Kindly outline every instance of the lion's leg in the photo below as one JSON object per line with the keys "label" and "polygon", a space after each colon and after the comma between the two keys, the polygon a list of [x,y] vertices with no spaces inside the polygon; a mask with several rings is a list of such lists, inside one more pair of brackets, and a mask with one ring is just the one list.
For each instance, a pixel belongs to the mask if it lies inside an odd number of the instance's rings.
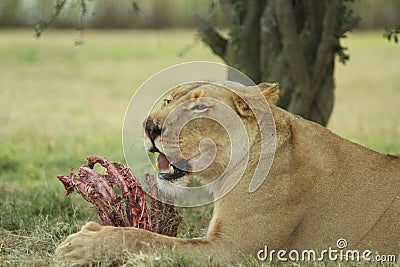
{"label": "lion's leg", "polygon": [[225,259],[221,257],[226,253],[222,253],[223,247],[219,246],[217,242],[204,240],[175,238],[161,235],[144,230],[133,228],[102,226],[96,223],[90,222],[84,226],[80,232],[70,235],[57,249],[55,255],[55,261],[57,265],[78,266],[86,265],[95,262],[100,262],[109,264],[123,258],[124,252],[153,254],[166,249],[198,262],[207,262],[211,261],[220,262]]}

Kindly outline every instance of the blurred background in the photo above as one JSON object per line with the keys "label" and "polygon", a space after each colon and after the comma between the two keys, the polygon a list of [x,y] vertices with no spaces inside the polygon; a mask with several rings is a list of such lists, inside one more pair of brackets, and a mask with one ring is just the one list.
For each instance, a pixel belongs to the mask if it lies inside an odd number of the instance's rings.
{"label": "blurred background", "polygon": [[[145,0],[134,1],[130,0],[96,0],[91,2],[88,8],[88,15],[85,22],[85,26],[89,28],[114,28],[137,29],[160,28],[166,29],[175,28],[194,28],[196,25],[194,17],[195,13],[202,15],[209,14],[212,1],[198,0]],[[54,0],[2,0],[0,4],[0,27],[33,27],[39,20],[48,18],[54,11]],[[396,27],[399,23],[400,0],[386,0],[382,1],[370,0],[357,0],[353,4],[355,16],[359,16],[363,19],[359,25],[359,29],[382,29],[385,27]],[[66,7],[53,26],[59,28],[79,27],[79,10],[71,4]],[[140,12],[133,12],[132,3],[136,3],[140,8]],[[224,25],[223,17],[219,16],[221,25]]]}
{"label": "blurred background", "polygon": [[[88,155],[101,155],[113,161],[124,162],[121,133],[125,110],[136,89],[152,75],[172,65],[189,61],[204,60],[223,62],[198,36],[194,14],[216,17],[216,23],[224,34],[228,23],[218,9],[212,8],[215,1],[193,0],[148,0],[144,1],[114,0],[89,1],[83,23],[85,29],[81,32],[81,6],[66,6],[39,38],[35,37],[34,27],[38,22],[50,20],[55,11],[55,4],[60,4],[64,0],[0,0],[0,266],[40,266],[50,264],[55,247],[68,235],[78,230],[88,220],[98,220],[97,213],[77,194],[65,197],[64,188],[55,176],[69,173],[72,166],[76,171]],[[342,65],[336,57],[334,70],[335,92],[334,108],[327,127],[341,136],[383,153],[400,153],[400,45],[382,37],[385,27],[394,28],[400,24],[400,0],[360,0],[351,2],[353,15],[361,17],[359,25],[341,41],[351,58]],[[211,207],[200,208],[181,211],[186,217],[178,236],[187,237],[203,236],[211,213]]]}

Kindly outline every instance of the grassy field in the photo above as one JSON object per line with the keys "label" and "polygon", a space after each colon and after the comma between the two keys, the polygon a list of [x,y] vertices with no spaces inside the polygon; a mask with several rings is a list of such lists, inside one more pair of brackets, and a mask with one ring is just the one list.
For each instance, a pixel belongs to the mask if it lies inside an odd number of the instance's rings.
{"label": "grassy field", "polygon": [[[155,31],[151,32],[129,31],[115,31],[87,32],[85,45],[74,47],[74,41],[79,35],[73,31],[47,31],[40,40],[34,39],[32,31],[1,30],[0,35],[0,245],[0,266],[40,266],[49,264],[55,247],[69,234],[77,231],[86,221],[97,220],[97,214],[76,193],[68,198],[64,196],[64,190],[56,175],[68,173],[71,166],[80,167],[87,155],[102,155],[114,161],[124,161],[121,144],[121,128],[125,110],[134,91],[150,76],[166,67],[183,62],[195,60],[207,60],[220,61],[209,49],[195,39],[194,31]],[[352,34],[345,43],[350,48],[351,60],[344,66],[338,64],[336,72],[336,105],[328,127],[345,137],[381,152],[400,153],[400,47],[383,39],[380,32]],[[186,236],[197,236],[204,233],[204,228],[210,216],[210,208],[183,210],[186,219],[179,235]],[[158,264],[183,264],[184,260],[165,257]]]}

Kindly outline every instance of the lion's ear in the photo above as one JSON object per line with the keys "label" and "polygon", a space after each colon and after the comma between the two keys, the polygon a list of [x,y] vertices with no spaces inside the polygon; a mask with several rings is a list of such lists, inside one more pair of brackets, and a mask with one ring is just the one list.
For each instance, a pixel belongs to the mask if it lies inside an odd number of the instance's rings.
{"label": "lion's ear", "polygon": [[243,117],[249,117],[253,115],[253,113],[252,111],[244,100],[238,95],[234,94],[233,98],[233,102],[236,109],[240,116],[241,115]]}
{"label": "lion's ear", "polygon": [[[261,83],[257,85],[257,87],[262,93],[269,105],[276,105],[279,100],[279,84],[277,83]],[[252,111],[244,100],[239,96],[235,94],[233,98],[233,102],[239,114],[243,117],[248,117],[253,116],[253,112]]]}
{"label": "lion's ear", "polygon": [[277,83],[261,83],[256,86],[262,91],[262,92],[264,96],[270,105],[277,105],[277,104],[279,100],[279,84]]}

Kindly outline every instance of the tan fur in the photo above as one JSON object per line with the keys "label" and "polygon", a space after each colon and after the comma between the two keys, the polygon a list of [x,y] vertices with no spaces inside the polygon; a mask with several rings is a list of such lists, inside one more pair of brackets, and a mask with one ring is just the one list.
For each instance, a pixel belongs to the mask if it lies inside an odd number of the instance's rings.
{"label": "tan fur", "polygon": [[[400,157],[392,155],[383,155],[339,137],[324,127],[303,119],[275,106],[278,100],[278,86],[263,83],[259,86],[271,106],[277,130],[277,149],[272,167],[267,178],[258,190],[252,193],[248,193],[248,186],[257,163],[260,142],[256,121],[250,114],[247,106],[231,92],[209,85],[198,83],[194,85],[187,85],[172,91],[170,103],[150,115],[152,119],[162,124],[168,114],[173,107],[186,100],[197,96],[213,97],[222,101],[240,114],[249,134],[251,149],[250,159],[244,176],[233,190],[215,203],[213,217],[210,223],[207,237],[203,240],[192,240],[167,237],[138,229],[107,227],[92,223],[87,224],[81,231],[68,237],[60,246],[56,253],[56,261],[83,264],[93,261],[104,261],[109,262],[121,256],[124,250],[137,253],[141,252],[150,254],[164,248],[199,262],[218,262],[224,264],[239,260],[245,255],[254,255],[266,245],[271,249],[295,249],[299,250],[308,249],[323,250],[329,247],[336,248],[336,242],[340,237],[347,240],[349,249],[368,250],[375,252],[399,255],[400,251]],[[222,148],[229,147],[227,134],[216,124],[206,119],[201,119],[188,124],[179,137],[183,152],[188,156],[195,156],[198,152],[193,149],[203,137],[209,137],[215,141],[220,149],[215,163],[208,169],[198,175],[206,182],[212,177],[221,173],[230,153]]]}

